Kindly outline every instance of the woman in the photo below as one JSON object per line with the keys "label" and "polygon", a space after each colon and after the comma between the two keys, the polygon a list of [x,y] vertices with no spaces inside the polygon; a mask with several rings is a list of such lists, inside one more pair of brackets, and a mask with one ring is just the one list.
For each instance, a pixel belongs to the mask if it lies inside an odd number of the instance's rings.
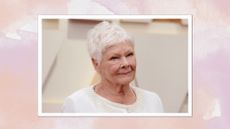
{"label": "woman", "polygon": [[88,47],[89,53],[91,57],[93,65],[95,69],[99,74],[101,78],[100,82],[93,86],[88,87],[80,90],[67,97],[64,104],[64,112],[81,113],[158,113],[163,112],[163,109],[161,101],[157,94],[135,87],[130,85],[131,81],[135,79],[136,65],[136,61],[134,48],[134,44],[131,38],[124,29],[117,25],[106,22],[101,22],[88,32]]}

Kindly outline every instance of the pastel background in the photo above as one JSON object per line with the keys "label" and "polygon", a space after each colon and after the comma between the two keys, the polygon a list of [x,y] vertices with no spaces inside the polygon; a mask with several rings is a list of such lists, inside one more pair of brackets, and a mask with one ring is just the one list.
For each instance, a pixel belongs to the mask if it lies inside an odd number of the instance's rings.
{"label": "pastel background", "polygon": [[[229,129],[230,110],[229,98],[230,62],[229,42],[230,38],[230,9],[228,6],[230,3],[228,0],[176,0],[172,1],[168,0],[112,0],[87,0],[83,1],[77,0],[52,0],[48,1],[42,0],[35,0],[31,1],[27,0],[1,0],[0,3],[0,92],[0,128],[9,129],[79,129],[106,129],[108,128],[115,129],[119,128],[124,129],[128,128],[139,129],[153,129],[151,128],[164,129]],[[37,58],[37,47],[38,43],[37,30],[37,14],[193,14],[193,110],[193,117],[125,117],[121,118],[115,117],[39,117],[37,115]]]}

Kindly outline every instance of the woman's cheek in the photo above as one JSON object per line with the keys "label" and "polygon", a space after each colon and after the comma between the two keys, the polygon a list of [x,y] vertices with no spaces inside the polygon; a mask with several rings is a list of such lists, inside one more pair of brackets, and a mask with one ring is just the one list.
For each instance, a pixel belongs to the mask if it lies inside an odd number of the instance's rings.
{"label": "woman's cheek", "polygon": [[136,62],[131,62],[130,64],[132,69],[135,70],[136,68]]}
{"label": "woman's cheek", "polygon": [[119,70],[119,65],[116,64],[112,66],[110,71],[114,74],[117,74]]}

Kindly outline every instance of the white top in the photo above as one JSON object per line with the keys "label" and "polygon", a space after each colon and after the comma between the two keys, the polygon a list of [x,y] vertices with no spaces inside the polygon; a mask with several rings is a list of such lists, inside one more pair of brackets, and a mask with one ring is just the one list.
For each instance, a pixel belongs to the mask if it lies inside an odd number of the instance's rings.
{"label": "white top", "polygon": [[99,95],[94,91],[93,86],[89,86],[91,87],[84,88],[78,91],[67,97],[64,103],[63,108],[63,112],[68,113],[161,113],[163,112],[163,108],[162,103],[158,95],[155,93],[144,90],[137,87],[132,87],[136,95],[136,100],[133,104],[127,105],[114,102],[111,101]]}

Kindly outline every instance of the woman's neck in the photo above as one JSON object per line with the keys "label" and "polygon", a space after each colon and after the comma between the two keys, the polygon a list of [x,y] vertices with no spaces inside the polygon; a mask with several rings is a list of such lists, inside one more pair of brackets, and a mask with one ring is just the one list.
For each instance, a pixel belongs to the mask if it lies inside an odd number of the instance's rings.
{"label": "woman's neck", "polygon": [[130,84],[115,84],[104,81],[102,81],[102,82],[96,85],[95,88],[95,92],[101,96],[110,100],[114,102],[120,103],[123,104],[131,104],[135,102],[136,98],[136,96],[134,92],[130,86],[128,85]]}

